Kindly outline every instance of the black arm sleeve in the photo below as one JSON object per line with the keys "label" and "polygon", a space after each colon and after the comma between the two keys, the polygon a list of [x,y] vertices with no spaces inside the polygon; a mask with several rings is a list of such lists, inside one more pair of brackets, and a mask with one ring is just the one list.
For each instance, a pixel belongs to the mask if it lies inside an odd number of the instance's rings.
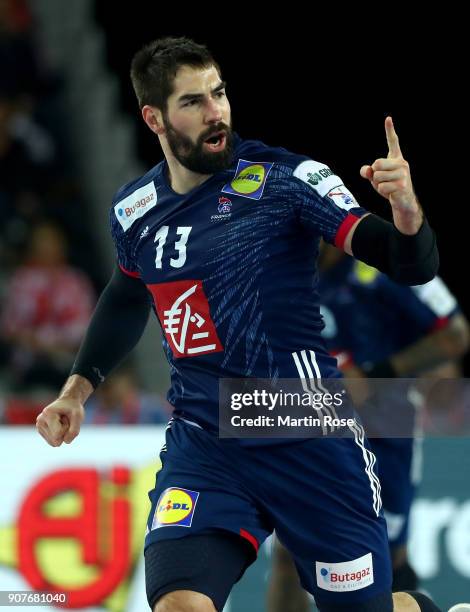
{"label": "black arm sleeve", "polygon": [[425,218],[419,231],[413,236],[405,235],[398,231],[393,224],[386,221],[375,215],[371,214],[363,218],[356,228],[352,237],[351,247],[354,257],[374,267],[388,275],[391,279],[401,284],[410,285],[420,285],[432,280],[437,273],[439,266],[439,257],[435,235]]}
{"label": "black arm sleeve", "polygon": [[142,281],[125,274],[117,267],[100,297],[85,336],[70,374],[78,374],[88,379],[95,388],[102,382],[112,369],[121,362],[128,353],[135,347],[142,335],[147,322],[150,310],[150,296]]}

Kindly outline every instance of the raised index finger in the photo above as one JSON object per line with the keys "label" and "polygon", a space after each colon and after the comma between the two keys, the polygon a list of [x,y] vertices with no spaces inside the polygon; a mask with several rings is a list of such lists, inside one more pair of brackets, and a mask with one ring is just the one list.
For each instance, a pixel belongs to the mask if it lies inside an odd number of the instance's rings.
{"label": "raised index finger", "polygon": [[386,135],[388,146],[388,158],[402,157],[401,149],[400,149],[398,136],[394,128],[392,117],[388,116],[385,120],[385,127]]}

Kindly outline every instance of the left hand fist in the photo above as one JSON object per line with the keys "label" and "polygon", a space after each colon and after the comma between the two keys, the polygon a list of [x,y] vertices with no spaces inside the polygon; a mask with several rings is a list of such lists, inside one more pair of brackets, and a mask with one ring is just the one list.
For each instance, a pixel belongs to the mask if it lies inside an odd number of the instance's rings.
{"label": "left hand fist", "polygon": [[399,141],[391,117],[385,118],[385,129],[388,146],[388,154],[386,159],[382,158],[378,159],[370,166],[362,166],[360,173],[362,177],[368,179],[371,183],[373,187],[380,195],[389,200],[391,206],[394,212],[403,213],[416,213],[419,209],[419,205],[415,196],[411,179],[410,171],[408,162],[404,159],[399,145]]}

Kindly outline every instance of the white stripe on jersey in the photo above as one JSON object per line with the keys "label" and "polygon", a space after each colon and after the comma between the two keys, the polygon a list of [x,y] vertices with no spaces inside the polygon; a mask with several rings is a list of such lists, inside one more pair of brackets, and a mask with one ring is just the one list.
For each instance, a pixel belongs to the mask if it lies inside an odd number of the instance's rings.
{"label": "white stripe on jersey", "polygon": [[[321,377],[319,368],[316,359],[314,351],[310,350],[309,352],[313,367],[317,376],[316,378],[312,371],[307,355],[306,350],[302,350],[301,353],[302,358],[306,367],[309,378],[313,385],[315,392],[321,395],[327,392],[321,384],[320,381]],[[333,418],[337,418],[337,416],[332,408],[325,405],[324,407],[325,411],[329,416]],[[331,424],[331,433],[335,430],[335,426]],[[318,379],[318,388],[317,385],[317,377]]]}
{"label": "white stripe on jersey", "polygon": [[[313,373],[311,378],[309,378],[309,382],[313,384],[314,391],[311,390],[307,384],[306,380],[307,380],[301,363],[297,353],[293,352],[292,354],[297,370],[299,374],[304,392],[310,395],[318,391],[315,386],[315,382],[312,381]],[[322,419],[321,428],[322,426],[322,434],[325,435],[328,433]],[[321,409],[319,412],[321,413]]]}
{"label": "white stripe on jersey", "polygon": [[[308,375],[306,376],[297,352],[293,352],[292,354],[302,385],[303,390],[310,395],[321,393],[319,389],[316,386],[316,382],[313,373],[312,366],[309,362],[305,350],[300,352]],[[322,418],[323,414],[323,409],[316,409],[321,419],[322,434],[327,436],[328,430],[324,424]],[[324,407],[326,412],[328,410]]]}

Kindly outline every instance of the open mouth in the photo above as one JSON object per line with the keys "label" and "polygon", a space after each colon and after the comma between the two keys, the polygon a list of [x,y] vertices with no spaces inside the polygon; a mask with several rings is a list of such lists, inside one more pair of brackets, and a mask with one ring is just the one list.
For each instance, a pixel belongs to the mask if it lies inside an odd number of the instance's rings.
{"label": "open mouth", "polygon": [[203,142],[210,150],[215,151],[222,150],[225,145],[226,139],[225,132],[222,131],[212,135]]}

